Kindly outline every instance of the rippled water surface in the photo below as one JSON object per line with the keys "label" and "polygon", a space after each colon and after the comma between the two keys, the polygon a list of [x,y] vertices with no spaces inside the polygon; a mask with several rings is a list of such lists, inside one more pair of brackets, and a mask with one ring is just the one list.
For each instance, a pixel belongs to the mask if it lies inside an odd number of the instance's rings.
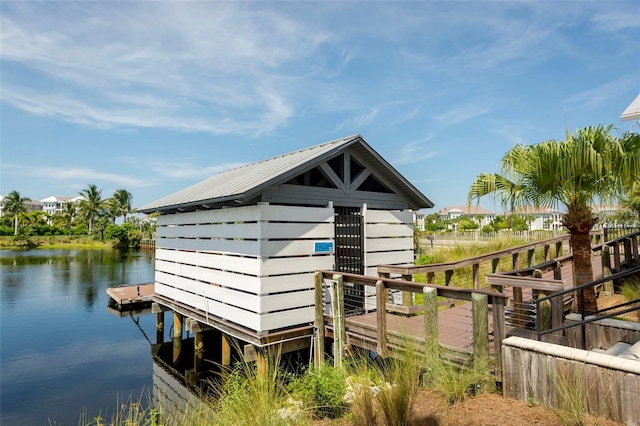
{"label": "rippled water surface", "polygon": [[117,316],[107,310],[108,300],[106,293],[108,287],[153,281],[153,252],[122,252],[114,250],[48,250],[14,251],[0,250],[0,422],[3,426],[59,424],[76,425],[83,414],[90,419],[100,414],[104,418],[109,418],[120,402],[132,395],[137,399],[142,395],[146,400],[152,384],[152,362],[149,343],[144,335],[156,335],[153,315],[139,316],[139,326],[133,321],[138,316]]}

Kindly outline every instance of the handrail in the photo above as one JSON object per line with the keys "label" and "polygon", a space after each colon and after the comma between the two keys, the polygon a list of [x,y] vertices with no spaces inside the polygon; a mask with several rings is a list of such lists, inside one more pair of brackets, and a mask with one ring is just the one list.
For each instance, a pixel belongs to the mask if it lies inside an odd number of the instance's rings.
{"label": "handrail", "polygon": [[[604,312],[638,302],[632,301],[601,309],[594,312],[590,312],[589,315],[594,315],[594,318],[585,319],[584,303],[581,307],[581,320],[575,323],[563,325],[559,327],[554,327],[547,330],[540,330],[540,317],[536,315],[536,324],[537,340],[541,341],[541,336],[576,327],[582,327],[582,347],[586,350],[585,325],[594,321],[613,317],[622,314],[635,311],[640,310],[640,306],[634,306],[620,311],[599,315]],[[585,289],[599,285],[605,282],[628,277],[640,273],[640,265],[621,271],[601,278],[588,283],[565,290],[556,292],[550,295],[536,299],[536,308],[539,313],[541,303],[556,297],[562,296],[569,293],[581,292],[583,299]]]}
{"label": "handrail", "polygon": [[463,300],[470,301],[473,293],[486,295],[490,301],[498,300],[505,301],[509,296],[484,289],[473,289],[456,287],[444,286],[433,284],[379,277],[374,277],[350,273],[326,270],[318,271],[327,279],[331,279],[335,275],[340,275],[344,277],[344,281],[347,282],[375,287],[379,281],[385,284],[385,288],[416,293],[422,293],[424,288],[433,288],[437,290],[439,296]]}
{"label": "handrail", "polygon": [[478,263],[501,258],[509,254],[516,254],[540,247],[549,246],[555,243],[561,243],[569,239],[569,235],[565,235],[531,243],[515,247],[504,249],[489,253],[452,262],[431,264],[427,265],[409,265],[405,266],[387,265],[378,265],[378,272],[383,273],[387,272],[407,274],[416,273],[437,272],[466,267]]}

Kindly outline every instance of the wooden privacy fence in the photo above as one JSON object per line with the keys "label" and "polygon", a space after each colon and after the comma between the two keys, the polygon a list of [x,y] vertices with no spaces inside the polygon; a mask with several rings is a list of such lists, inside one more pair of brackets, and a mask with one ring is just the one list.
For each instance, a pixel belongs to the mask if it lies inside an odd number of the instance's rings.
{"label": "wooden privacy fence", "polygon": [[[490,366],[490,336],[492,336],[495,374],[501,378],[501,343],[504,336],[504,313],[505,295],[484,290],[476,290],[413,282],[382,277],[378,278],[332,271],[318,271],[315,275],[315,294],[316,300],[315,327],[317,331],[315,343],[315,360],[318,365],[324,362],[325,338],[327,334],[333,338],[333,358],[336,365],[341,365],[347,345],[373,350],[383,357],[393,356],[393,352],[401,349],[407,339],[422,345],[426,352],[440,346],[458,362],[464,362],[470,355],[475,365]],[[472,350],[441,343],[443,335],[454,334],[460,330],[446,328],[446,324],[439,324],[438,297],[471,303]],[[359,285],[376,287],[376,312],[345,318],[344,305],[344,285]],[[403,307],[389,302],[388,290],[397,290],[423,296],[423,303],[413,309],[410,316],[403,313]]]}

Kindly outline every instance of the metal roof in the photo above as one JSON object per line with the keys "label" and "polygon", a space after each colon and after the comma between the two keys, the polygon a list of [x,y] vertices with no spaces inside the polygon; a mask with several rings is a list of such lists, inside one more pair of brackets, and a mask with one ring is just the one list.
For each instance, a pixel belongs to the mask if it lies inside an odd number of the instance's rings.
{"label": "metal roof", "polygon": [[201,205],[209,205],[232,201],[244,202],[251,199],[270,186],[281,184],[339,154],[350,148],[359,154],[381,165],[371,171],[393,182],[396,187],[401,188],[401,195],[409,200],[409,204],[417,208],[432,207],[433,203],[429,200],[403,177],[365,142],[360,135],[353,135],[272,158],[225,171],[205,180],[139,208],[138,211],[145,213],[182,208],[191,208]]}
{"label": "metal roof", "polygon": [[640,120],[640,94],[639,94],[624,111],[621,116],[621,121],[636,120]]}

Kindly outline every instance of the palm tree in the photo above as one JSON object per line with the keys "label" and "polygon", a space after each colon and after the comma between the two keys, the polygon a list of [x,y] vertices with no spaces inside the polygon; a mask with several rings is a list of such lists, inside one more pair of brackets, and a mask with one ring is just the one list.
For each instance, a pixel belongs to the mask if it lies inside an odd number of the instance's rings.
{"label": "palm tree", "polygon": [[640,183],[634,183],[626,195],[621,198],[620,201],[622,206],[628,209],[635,214],[640,222]]}
{"label": "palm tree", "polygon": [[31,201],[31,199],[26,197],[21,197],[18,191],[13,190],[3,200],[4,205],[3,208],[3,213],[11,215],[14,217],[14,235],[17,235],[18,230],[19,214],[28,212],[25,203]]}
{"label": "palm tree", "polygon": [[72,224],[77,212],[77,206],[72,202],[68,201],[63,204],[62,209],[62,214],[64,218],[66,227],[71,236]]}
{"label": "palm tree", "polygon": [[130,213],[132,208],[132,200],[133,198],[131,193],[124,189],[119,189],[114,192],[112,199],[115,201],[116,206],[117,206],[120,214],[123,215],[123,221],[126,222],[128,213]]}
{"label": "palm tree", "polygon": [[78,193],[84,198],[80,202],[80,209],[84,216],[88,221],[88,229],[90,235],[93,228],[94,219],[99,216],[103,208],[103,202],[101,195],[102,190],[99,190],[96,185],[90,184],[86,188]]}
{"label": "palm tree", "polygon": [[[590,232],[597,221],[590,207],[596,201],[604,202],[616,199],[628,189],[631,182],[637,181],[640,176],[640,136],[627,133],[618,138],[611,134],[612,126],[599,125],[577,130],[574,135],[568,134],[565,141],[546,141],[533,145],[517,145],[505,154],[501,161],[501,174],[481,174],[471,186],[468,196],[469,203],[491,193],[502,201],[503,206],[513,211],[518,207],[535,206],[546,206],[556,208],[561,205],[567,208],[561,223],[568,229],[573,256],[574,286],[593,281]],[[578,307],[588,313],[597,311],[596,291],[592,288],[584,293],[584,300],[578,294]]]}

